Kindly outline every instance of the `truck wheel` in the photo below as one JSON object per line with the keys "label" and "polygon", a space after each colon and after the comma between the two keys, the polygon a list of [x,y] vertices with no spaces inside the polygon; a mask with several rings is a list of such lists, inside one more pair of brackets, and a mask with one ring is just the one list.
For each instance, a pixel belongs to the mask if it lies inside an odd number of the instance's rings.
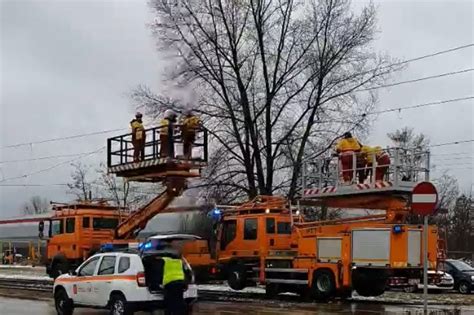
{"label": "truck wheel", "polygon": [[50,276],[55,279],[61,275],[62,274],[68,273],[70,268],[69,267],[69,263],[65,260],[60,259],[58,260],[54,260],[52,264]]}
{"label": "truck wheel", "polygon": [[228,271],[228,283],[230,287],[234,290],[241,290],[245,288],[247,280],[246,279],[246,271],[244,266],[237,264],[232,266],[231,266]]}
{"label": "truck wheel", "polygon": [[377,296],[382,295],[385,291],[387,280],[387,276],[383,270],[355,270],[352,275],[352,281],[354,290],[361,296]]}
{"label": "truck wheel", "polygon": [[334,275],[331,271],[327,270],[316,270],[313,275],[312,286],[312,291],[313,295],[316,300],[325,300],[330,298],[334,296],[336,288],[335,280]]}
{"label": "truck wheel", "polygon": [[265,294],[267,298],[273,299],[277,297],[279,293],[279,288],[278,284],[272,283],[267,283],[265,287]]}
{"label": "truck wheel", "polygon": [[462,294],[469,294],[471,291],[470,284],[468,282],[464,281],[463,281],[459,283],[458,291]]}
{"label": "truck wheel", "polygon": [[65,290],[64,289],[60,289],[55,292],[54,297],[55,303],[55,307],[58,315],[72,315],[74,310],[73,304],[71,300],[69,298]]}
{"label": "truck wheel", "polygon": [[109,314],[112,315],[132,315],[133,313],[130,309],[125,298],[122,294],[113,294],[111,297],[109,304],[110,308],[110,310]]}

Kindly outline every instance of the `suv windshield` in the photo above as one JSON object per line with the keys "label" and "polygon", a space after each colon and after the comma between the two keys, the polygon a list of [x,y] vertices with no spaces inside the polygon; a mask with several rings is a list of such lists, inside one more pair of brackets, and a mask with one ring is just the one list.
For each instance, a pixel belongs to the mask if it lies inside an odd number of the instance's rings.
{"label": "suv windshield", "polygon": [[462,261],[456,260],[452,260],[454,261],[449,261],[455,268],[461,271],[474,271],[474,268],[466,263]]}

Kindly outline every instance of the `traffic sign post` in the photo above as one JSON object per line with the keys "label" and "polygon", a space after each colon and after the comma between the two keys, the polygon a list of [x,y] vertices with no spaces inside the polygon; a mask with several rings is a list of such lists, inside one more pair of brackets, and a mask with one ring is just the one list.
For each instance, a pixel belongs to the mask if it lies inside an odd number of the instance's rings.
{"label": "traffic sign post", "polygon": [[427,314],[428,272],[428,234],[428,216],[434,214],[438,200],[438,196],[436,188],[432,183],[427,181],[419,183],[415,186],[412,192],[412,197],[411,208],[413,213],[424,217],[423,234],[423,280],[424,286],[423,290],[424,310],[424,314]]}

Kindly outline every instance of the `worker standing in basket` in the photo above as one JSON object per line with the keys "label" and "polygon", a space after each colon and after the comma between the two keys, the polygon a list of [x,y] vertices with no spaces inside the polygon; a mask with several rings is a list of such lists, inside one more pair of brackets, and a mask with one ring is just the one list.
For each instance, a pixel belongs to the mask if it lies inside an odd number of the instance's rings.
{"label": "worker standing in basket", "polygon": [[201,124],[200,118],[194,115],[192,108],[185,111],[185,112],[181,122],[181,128],[183,144],[183,154],[185,159],[190,160],[192,157],[192,147],[196,139],[196,134]]}
{"label": "worker standing in basket", "polygon": [[164,117],[160,123],[160,158],[170,157],[174,157],[174,144],[173,137],[174,131],[173,133],[174,124],[176,121],[176,113],[172,110],[169,109],[164,112]]}
{"label": "worker standing in basket", "polygon": [[134,162],[138,162],[144,159],[145,136],[145,131],[142,120],[142,115],[140,112],[136,112],[135,118],[130,123],[132,131],[132,143],[134,150],[133,154],[133,158]]}
{"label": "worker standing in basket", "polygon": [[[345,183],[351,183],[353,179],[354,169],[357,165],[358,160],[357,156],[360,151],[362,146],[358,140],[349,132],[343,133],[343,137],[336,145],[336,151],[338,155],[341,162],[343,179]],[[356,166],[353,165],[354,154],[356,157]]]}
{"label": "worker standing in basket", "polygon": [[375,173],[375,181],[383,181],[384,178],[389,168],[390,164],[390,155],[379,146],[372,147],[368,146],[362,146],[362,152],[366,155],[367,161],[367,176],[373,177],[372,172],[374,160],[376,164]]}

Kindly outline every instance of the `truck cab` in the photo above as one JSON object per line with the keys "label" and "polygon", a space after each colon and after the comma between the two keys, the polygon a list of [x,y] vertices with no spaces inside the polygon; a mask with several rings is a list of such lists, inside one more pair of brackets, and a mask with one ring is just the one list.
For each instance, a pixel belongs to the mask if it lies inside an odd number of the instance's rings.
{"label": "truck cab", "polygon": [[[122,220],[121,209],[111,206],[104,202],[84,202],[75,204],[61,205],[54,205],[52,209],[56,212],[48,221],[47,259],[48,259],[47,271],[50,276],[54,278],[75,268],[86,259],[95,253],[100,247],[102,243],[113,240],[115,235],[115,230]],[[40,236],[43,236],[44,222],[40,222],[39,228]]]}

